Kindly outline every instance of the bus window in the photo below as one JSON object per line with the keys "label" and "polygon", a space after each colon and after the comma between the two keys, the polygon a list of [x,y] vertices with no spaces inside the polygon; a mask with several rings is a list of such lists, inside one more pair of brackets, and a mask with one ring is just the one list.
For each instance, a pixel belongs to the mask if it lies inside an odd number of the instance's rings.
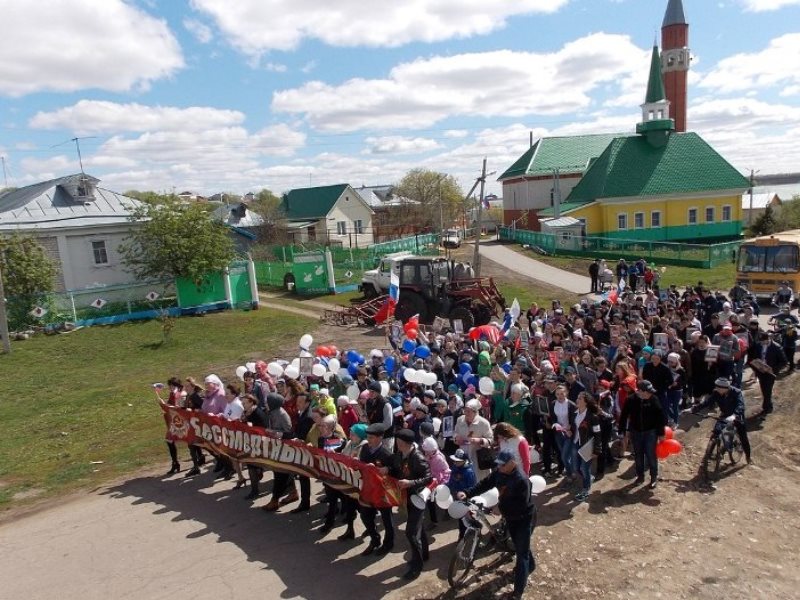
{"label": "bus window", "polygon": [[739,271],[744,273],[753,272],[783,273],[790,272],[795,272],[799,271],[798,247],[794,245],[764,246],[743,245],[740,250],[738,266]]}

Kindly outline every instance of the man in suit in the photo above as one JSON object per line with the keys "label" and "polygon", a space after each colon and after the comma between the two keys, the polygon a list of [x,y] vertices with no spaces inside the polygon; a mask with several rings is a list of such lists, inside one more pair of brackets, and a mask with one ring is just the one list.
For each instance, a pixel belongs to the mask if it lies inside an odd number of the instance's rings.
{"label": "man in suit", "polygon": [[[358,509],[363,524],[370,539],[368,546],[360,555],[367,556],[374,552],[379,556],[385,555],[393,548],[394,540],[394,528],[391,508],[384,508],[378,509],[372,506],[360,505]],[[368,426],[366,430],[366,444],[362,447],[359,459],[365,463],[374,465],[383,474],[396,475],[394,455],[383,447],[383,443],[385,431],[382,424],[375,423]],[[384,526],[384,539],[382,544],[376,525],[376,517],[379,512]]]}
{"label": "man in suit", "polygon": [[773,411],[772,396],[773,387],[776,379],[776,374],[789,363],[782,347],[770,339],[769,335],[765,332],[760,332],[758,336],[758,342],[752,354],[753,358],[750,364],[758,380],[763,399],[761,416],[764,417]]}
{"label": "man in suit", "polygon": [[595,293],[600,291],[598,281],[599,275],[600,263],[599,259],[595,259],[590,265],[588,269],[591,281],[591,288],[590,292]]}

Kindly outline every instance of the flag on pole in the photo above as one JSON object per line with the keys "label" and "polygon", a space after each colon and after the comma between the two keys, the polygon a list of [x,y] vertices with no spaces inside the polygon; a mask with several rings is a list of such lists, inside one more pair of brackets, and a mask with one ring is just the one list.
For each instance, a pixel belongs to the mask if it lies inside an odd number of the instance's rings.
{"label": "flag on pole", "polygon": [[380,324],[393,316],[396,307],[399,301],[400,287],[399,276],[393,272],[390,275],[390,283],[388,295],[384,303],[376,314],[375,319],[376,324]]}

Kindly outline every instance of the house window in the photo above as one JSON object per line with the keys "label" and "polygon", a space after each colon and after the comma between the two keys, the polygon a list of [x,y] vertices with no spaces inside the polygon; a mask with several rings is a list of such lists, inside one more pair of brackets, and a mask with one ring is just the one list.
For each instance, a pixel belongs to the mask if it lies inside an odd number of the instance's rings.
{"label": "house window", "polygon": [[651,214],[651,226],[652,228],[656,228],[661,227],[661,212],[659,211],[652,211]]}
{"label": "house window", "polygon": [[628,228],[627,223],[627,214],[623,213],[622,214],[618,214],[618,230],[625,230]]}
{"label": "house window", "polygon": [[705,222],[709,223],[713,223],[715,219],[715,209],[712,205],[711,207],[706,207],[705,212]]}
{"label": "house window", "polygon": [[636,212],[635,214],[634,212],[634,228],[639,229],[645,228],[644,227],[644,213],[640,212]]}
{"label": "house window", "polygon": [[94,260],[94,265],[105,265],[109,264],[107,251],[105,241],[92,241],[92,248]]}
{"label": "house window", "polygon": [[690,208],[688,211],[688,224],[691,225],[697,224],[698,218],[697,212],[697,208]]}
{"label": "house window", "polygon": [[359,219],[354,221],[354,229],[356,234],[364,234],[363,221]]}
{"label": "house window", "polygon": [[346,234],[347,226],[347,222],[345,221],[338,221],[336,225],[337,225],[337,234],[341,236],[347,235]]}
{"label": "house window", "polygon": [[730,222],[732,219],[732,207],[729,205],[724,205],[722,208],[722,221],[725,222]]}

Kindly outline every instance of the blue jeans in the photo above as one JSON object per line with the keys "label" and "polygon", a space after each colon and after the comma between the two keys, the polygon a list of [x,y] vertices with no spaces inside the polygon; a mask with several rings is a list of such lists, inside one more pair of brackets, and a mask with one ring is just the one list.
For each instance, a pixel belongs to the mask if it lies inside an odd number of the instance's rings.
{"label": "blue jeans", "polygon": [[592,479],[591,476],[591,471],[592,461],[585,461],[578,452],[580,445],[573,442],[573,463],[575,466],[577,471],[581,474],[583,486],[582,491],[588,494],[591,488]]}
{"label": "blue jeans", "polygon": [[645,460],[646,458],[651,479],[657,479],[658,475],[658,462],[656,454],[656,447],[658,436],[656,430],[650,430],[646,431],[632,431],[630,432],[633,445],[635,466],[637,477],[644,477]]}
{"label": "blue jeans", "polygon": [[526,588],[528,575],[535,569],[535,560],[530,547],[531,539],[535,525],[535,517],[526,517],[526,518],[507,521],[508,531],[514,545],[516,557],[514,579],[514,594],[521,596]]}
{"label": "blue jeans", "polygon": [[667,393],[667,401],[665,407],[664,407],[669,418],[674,424],[678,424],[680,413],[680,404],[683,394],[682,389],[670,389]]}
{"label": "blue jeans", "polygon": [[574,472],[575,469],[573,461],[573,448],[574,444],[571,439],[560,432],[554,432],[557,447],[567,476],[571,476]]}

